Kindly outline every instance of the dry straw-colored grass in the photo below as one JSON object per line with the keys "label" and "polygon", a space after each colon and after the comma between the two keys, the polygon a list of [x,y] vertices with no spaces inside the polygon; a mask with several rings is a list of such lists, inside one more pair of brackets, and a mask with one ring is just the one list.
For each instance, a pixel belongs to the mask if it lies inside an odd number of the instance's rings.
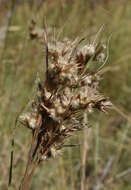
{"label": "dry straw-colored grass", "polygon": [[[130,98],[130,72],[130,36],[131,28],[130,26],[131,6],[130,0],[110,1],[108,5],[106,3],[99,2],[92,8],[90,1],[83,0],[81,1],[70,1],[66,0],[62,1],[57,0],[53,1],[42,1],[39,7],[37,6],[40,1],[29,1],[33,3],[31,5],[26,1],[19,1],[9,20],[8,13],[11,7],[9,3],[16,1],[2,1],[0,3],[0,14],[1,18],[0,23],[0,38],[1,71],[0,80],[0,98],[1,102],[0,107],[0,124],[1,128],[0,149],[0,157],[1,163],[0,176],[1,180],[0,185],[1,190],[7,189],[7,180],[10,149],[12,134],[12,129],[15,136],[13,175],[11,189],[17,189],[20,181],[20,176],[23,175],[32,132],[24,127],[13,129],[14,121],[21,109],[26,103],[31,95],[36,71],[40,70],[43,78],[43,55],[40,44],[35,41],[30,41],[28,35],[28,24],[33,14],[41,26],[43,14],[47,16],[48,24],[51,29],[55,25],[57,29],[61,28],[58,37],[63,40],[63,36],[67,36],[74,40],[78,36],[87,36],[92,38],[98,29],[103,23],[107,24],[106,29],[102,35],[102,39],[106,39],[110,36],[110,32],[114,32],[110,41],[110,54],[107,66],[102,69],[99,74],[104,74],[104,79],[101,83],[101,91],[112,99],[111,100],[118,106],[113,107],[123,118],[114,112],[110,112],[110,114],[106,115],[100,112],[95,111],[95,113],[88,114],[90,130],[90,135],[82,137],[84,130],[71,138],[66,139],[66,145],[81,143],[88,137],[88,145],[86,149],[86,144],[72,148],[63,148],[63,154],[52,161],[52,159],[40,163],[39,168],[33,178],[30,189],[48,189],[52,190],[67,189],[80,189],[81,168],[83,164],[82,160],[86,160],[85,173],[87,189],[95,188],[93,189],[110,189],[114,190],[119,189],[130,189],[130,155],[130,124],[125,121],[130,121],[128,116],[131,109]],[[126,115],[121,112],[120,109],[125,111]],[[79,45],[87,44],[86,41]],[[97,71],[94,68],[90,71]],[[50,29],[46,31],[50,33]],[[85,149],[87,154],[84,153]]]}

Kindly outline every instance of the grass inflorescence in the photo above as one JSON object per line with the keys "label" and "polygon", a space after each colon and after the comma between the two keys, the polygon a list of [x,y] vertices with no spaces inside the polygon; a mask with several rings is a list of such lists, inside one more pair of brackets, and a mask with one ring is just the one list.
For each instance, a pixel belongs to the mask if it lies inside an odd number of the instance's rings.
{"label": "grass inflorescence", "polygon": [[[42,160],[46,160],[59,154],[60,154],[60,150],[64,147],[65,139],[73,134],[73,132],[82,130],[84,126],[88,125],[88,123],[85,124],[84,119],[84,114],[85,112],[88,119],[88,113],[93,112],[94,107],[95,108],[101,111],[106,112],[112,105],[110,101],[106,98],[98,91],[99,83],[101,79],[98,72],[92,72],[89,70],[90,64],[97,64],[99,65],[104,62],[106,58],[104,49],[107,47],[103,44],[92,43],[82,46],[80,43],[82,40],[77,39],[73,41],[66,38],[61,41],[56,40],[55,37],[50,40],[49,41],[46,27],[43,33],[45,45],[45,61],[46,65],[45,80],[43,83],[39,78],[37,88],[36,95],[33,96],[36,98],[31,101],[31,111],[26,113],[22,113],[19,117],[19,121],[28,128],[32,130],[32,141],[27,165],[24,177],[20,189],[25,190],[28,186],[29,181],[33,174],[36,167]],[[29,174],[29,168],[34,159],[35,164],[31,172]],[[35,37],[39,37],[36,34]]]}

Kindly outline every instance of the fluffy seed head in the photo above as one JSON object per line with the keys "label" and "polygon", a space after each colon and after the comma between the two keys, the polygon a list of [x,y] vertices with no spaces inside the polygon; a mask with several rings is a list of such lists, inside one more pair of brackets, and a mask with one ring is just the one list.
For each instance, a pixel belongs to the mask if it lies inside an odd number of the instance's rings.
{"label": "fluffy seed head", "polygon": [[[38,119],[37,115],[41,115],[41,123],[38,142],[39,141],[40,148],[40,153],[43,154],[43,159],[48,159],[50,156],[55,157],[63,146],[65,138],[71,136],[73,132],[81,130],[86,125],[82,123],[84,118],[85,118],[84,113],[92,113],[95,108],[101,111],[106,112],[112,105],[108,98],[105,98],[99,91],[99,83],[101,79],[97,72],[90,72],[89,65],[92,64],[98,63],[97,66],[105,59],[104,48],[103,46],[98,47],[92,44],[88,44],[80,47],[78,47],[78,39],[72,41],[68,39],[64,39],[63,41],[52,40],[48,42],[48,74],[44,84],[40,86],[38,92],[36,93],[37,99],[36,106],[31,108],[33,111],[26,113],[20,115],[19,120],[30,129],[35,130],[36,128],[36,124]],[[40,80],[38,84],[42,83]]]}

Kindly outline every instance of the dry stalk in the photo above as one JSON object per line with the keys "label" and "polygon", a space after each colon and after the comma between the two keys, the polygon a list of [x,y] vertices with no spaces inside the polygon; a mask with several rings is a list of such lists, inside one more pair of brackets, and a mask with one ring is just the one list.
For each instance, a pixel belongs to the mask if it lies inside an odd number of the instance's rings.
{"label": "dry stalk", "polygon": [[85,123],[85,129],[84,127],[83,134],[84,132],[83,137],[83,147],[82,158],[82,162],[81,177],[81,190],[85,190],[87,189],[86,186],[86,170],[87,164],[86,166],[87,156],[87,152],[89,147],[88,142],[88,138],[90,134],[90,128],[89,130],[86,126],[88,124],[87,119],[87,114],[85,111],[84,118],[85,121],[82,122]]}

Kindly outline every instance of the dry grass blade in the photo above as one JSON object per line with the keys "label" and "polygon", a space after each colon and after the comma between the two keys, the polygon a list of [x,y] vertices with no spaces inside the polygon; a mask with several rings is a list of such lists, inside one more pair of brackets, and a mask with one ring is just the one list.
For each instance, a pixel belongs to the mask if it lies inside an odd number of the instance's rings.
{"label": "dry grass blade", "polygon": [[46,19],[44,19],[44,38],[46,50],[46,56],[45,54],[46,61],[45,59],[46,63],[46,77],[48,77],[48,39],[47,32]]}

